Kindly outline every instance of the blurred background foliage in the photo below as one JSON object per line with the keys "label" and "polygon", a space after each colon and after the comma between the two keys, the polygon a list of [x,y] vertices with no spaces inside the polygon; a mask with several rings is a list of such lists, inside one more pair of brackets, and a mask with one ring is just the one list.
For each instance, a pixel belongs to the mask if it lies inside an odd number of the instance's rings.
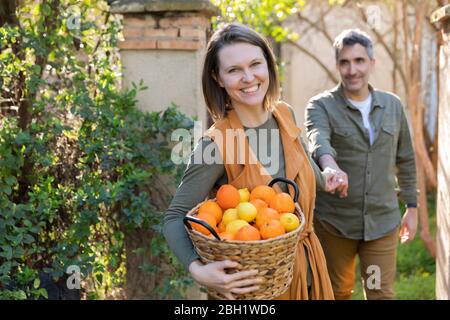
{"label": "blurred background foliage", "polygon": [[[177,297],[189,281],[171,253],[161,235],[161,211],[150,197],[157,185],[154,179],[161,174],[173,176],[175,184],[181,172],[171,161],[170,135],[175,128],[192,128],[192,120],[180,113],[175,106],[170,106],[164,112],[144,113],[136,108],[136,93],[147,88],[141,83],[124,91],[120,86],[121,66],[117,48],[117,39],[121,29],[120,20],[109,13],[107,2],[98,0],[72,1],[41,0],[36,1],[9,1],[2,6],[0,24],[0,107],[0,299],[81,298],[110,298],[125,285],[127,235],[143,229],[153,231],[153,237],[147,241],[151,256],[168,262],[169,267],[162,271],[158,265],[145,269],[150,278],[163,271],[162,280],[155,288],[155,298]],[[73,296],[65,296],[66,281],[71,280],[66,272],[69,265],[80,267],[82,289]],[[139,254],[139,248],[133,248],[135,254]]]}

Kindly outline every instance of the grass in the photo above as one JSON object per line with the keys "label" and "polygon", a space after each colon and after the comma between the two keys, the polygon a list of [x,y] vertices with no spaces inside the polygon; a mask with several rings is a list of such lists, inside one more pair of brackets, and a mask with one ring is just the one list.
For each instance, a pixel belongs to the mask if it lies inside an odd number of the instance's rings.
{"label": "grass", "polygon": [[[397,259],[397,273],[394,286],[395,290],[395,299],[400,300],[431,300],[435,299],[435,262],[433,258],[428,252],[423,242],[420,238],[419,232],[417,232],[415,239],[410,243],[403,245],[399,245]],[[429,195],[428,199],[430,232],[434,237],[436,222],[436,200],[434,195]],[[352,300],[363,300],[364,296],[361,281],[356,281]],[[357,274],[356,279],[360,280],[359,261],[357,263]]]}

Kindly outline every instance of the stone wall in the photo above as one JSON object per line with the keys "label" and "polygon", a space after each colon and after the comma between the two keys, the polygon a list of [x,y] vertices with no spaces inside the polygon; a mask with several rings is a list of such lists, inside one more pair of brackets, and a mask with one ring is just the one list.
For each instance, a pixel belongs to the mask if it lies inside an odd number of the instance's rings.
{"label": "stone wall", "polygon": [[123,0],[115,3],[112,7],[112,12],[123,15],[123,40],[119,44],[123,69],[123,83],[125,87],[131,87],[132,82],[138,83],[142,79],[149,88],[138,94],[138,105],[142,110],[151,111],[157,111],[164,110],[173,103],[179,105],[182,112],[190,116],[198,116],[204,123],[205,129],[207,113],[201,89],[201,75],[202,63],[208,37],[211,31],[210,17],[217,12],[210,2],[206,0],[144,0]]}

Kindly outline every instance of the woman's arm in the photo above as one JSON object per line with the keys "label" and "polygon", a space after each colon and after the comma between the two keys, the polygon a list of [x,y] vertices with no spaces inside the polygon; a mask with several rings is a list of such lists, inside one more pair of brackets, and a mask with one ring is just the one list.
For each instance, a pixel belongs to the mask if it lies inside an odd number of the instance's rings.
{"label": "woman's arm", "polygon": [[193,159],[203,159],[201,152],[212,142],[208,140],[203,140],[195,149],[192,155],[184,175],[175,195],[165,215],[163,232],[169,246],[176,256],[190,273],[194,280],[200,284],[214,289],[220,292],[229,299],[234,299],[233,294],[241,294],[251,292],[258,289],[258,285],[263,280],[255,277],[257,270],[251,270],[229,274],[224,271],[228,268],[235,268],[238,263],[227,260],[215,262],[204,265],[200,262],[200,258],[196,252],[192,243],[184,227],[183,218],[190,210],[207,197],[214,186],[223,184],[227,182],[225,171],[223,164],[215,164],[195,163]]}
{"label": "woman's arm", "polygon": [[165,214],[163,232],[169,246],[179,260],[184,266],[188,270],[190,264],[195,260],[199,258],[185,229],[183,221],[184,216],[195,206],[209,196],[211,190],[217,182],[224,176],[225,172],[223,164],[213,164],[195,163],[194,160],[203,159],[202,154],[202,150],[212,142],[207,140],[202,139],[193,151],[185,172],[168,209]]}

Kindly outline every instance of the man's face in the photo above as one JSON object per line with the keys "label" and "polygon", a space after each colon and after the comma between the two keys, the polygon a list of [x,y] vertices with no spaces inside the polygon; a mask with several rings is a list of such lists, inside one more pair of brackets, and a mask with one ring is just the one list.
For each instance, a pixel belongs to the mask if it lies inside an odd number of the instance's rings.
{"label": "man's face", "polygon": [[369,58],[366,48],[359,43],[352,45],[343,47],[339,54],[337,62],[337,68],[340,74],[344,89],[350,93],[357,95],[368,89],[368,85],[369,77],[375,62],[375,60]]}

